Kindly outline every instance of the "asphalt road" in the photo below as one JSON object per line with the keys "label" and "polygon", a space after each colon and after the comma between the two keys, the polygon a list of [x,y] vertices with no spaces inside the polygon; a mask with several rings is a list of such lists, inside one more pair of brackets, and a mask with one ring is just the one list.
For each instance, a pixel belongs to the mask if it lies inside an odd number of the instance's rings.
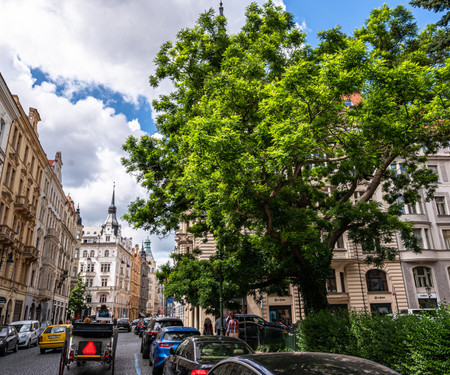
{"label": "asphalt road", "polygon": [[[61,350],[49,350],[44,354],[40,354],[39,347],[32,347],[29,349],[21,349],[16,353],[10,353],[4,357],[0,357],[0,375],[57,375],[59,370],[59,363],[61,355]],[[120,332],[118,341],[115,366],[115,375],[146,375],[151,374],[151,369],[148,360],[143,360],[140,351],[140,338],[132,332]],[[64,369],[64,375],[104,375],[111,375],[111,370],[107,366],[100,363],[93,362],[87,363],[79,367],[72,363],[69,370]]]}

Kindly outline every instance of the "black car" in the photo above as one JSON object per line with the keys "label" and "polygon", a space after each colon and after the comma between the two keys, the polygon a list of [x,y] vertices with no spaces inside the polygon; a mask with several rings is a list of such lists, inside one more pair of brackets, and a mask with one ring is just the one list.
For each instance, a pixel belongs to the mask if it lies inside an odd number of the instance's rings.
{"label": "black car", "polygon": [[4,356],[7,352],[11,350],[15,352],[18,350],[19,336],[14,326],[3,326],[0,330],[0,356]]}
{"label": "black car", "polygon": [[257,315],[251,314],[235,314],[235,316],[238,320],[240,324],[240,326],[243,325],[244,321],[247,322],[253,322],[263,326],[267,326],[272,327],[283,329],[287,329],[288,327],[284,325],[279,322],[270,322]]}
{"label": "black car", "polygon": [[155,337],[160,330],[165,327],[176,326],[183,326],[182,320],[178,318],[164,317],[158,317],[151,320],[148,324],[142,335],[141,348],[142,357],[145,359],[149,359],[150,350],[150,346]]}
{"label": "black car", "polygon": [[246,321],[239,324],[239,338],[244,341],[254,349],[261,345],[272,344],[283,344],[286,337],[294,334],[289,329],[282,329],[279,327],[261,325],[252,321]]}
{"label": "black car", "polygon": [[358,375],[362,374],[373,375],[399,375],[399,373],[389,368],[374,362],[361,358],[343,355],[328,353],[319,353],[297,352],[295,353],[276,353],[254,354],[228,358],[220,362],[209,371],[208,375],[232,374],[259,375],[289,375],[293,374],[312,375]]}
{"label": "black car", "polygon": [[131,332],[131,324],[129,318],[120,318],[118,319],[117,320],[117,328],[120,330],[126,330],[129,332]]}
{"label": "black car", "polygon": [[198,375],[207,373],[215,364],[224,359],[233,356],[248,354],[252,354],[253,350],[243,341],[236,338],[220,336],[193,336],[187,338],[178,346],[176,350],[171,350],[171,355],[165,361],[163,371],[163,375],[181,375],[194,373]]}

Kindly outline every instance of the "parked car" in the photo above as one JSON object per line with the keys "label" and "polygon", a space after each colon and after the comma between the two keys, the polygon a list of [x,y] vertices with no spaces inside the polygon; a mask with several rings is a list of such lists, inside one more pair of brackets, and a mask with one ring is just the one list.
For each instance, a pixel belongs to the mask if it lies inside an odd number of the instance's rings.
{"label": "parked car", "polygon": [[399,375],[399,373],[389,368],[377,363],[361,358],[343,355],[328,353],[289,352],[291,353],[276,353],[254,354],[228,358],[220,362],[211,369],[208,375],[231,374],[262,375],[285,375],[297,374],[326,375],[330,374],[337,375],[358,375],[362,374],[379,375]]}
{"label": "parked car", "polygon": [[139,335],[139,337],[142,337],[142,333],[144,332],[147,327],[148,323],[152,320],[154,319],[152,318],[145,318],[136,326],[135,331],[135,333]]}
{"label": "parked car", "polygon": [[64,345],[66,334],[66,327],[71,327],[71,324],[63,324],[59,325],[51,325],[46,328],[39,338],[40,354],[44,354],[47,349],[55,349],[62,348]]}
{"label": "parked car", "polygon": [[0,356],[4,356],[11,350],[17,352],[19,345],[19,336],[14,326],[3,326],[0,330]]}
{"label": "parked car", "polygon": [[152,342],[160,330],[165,327],[176,326],[183,326],[182,320],[178,318],[163,317],[159,317],[151,320],[142,335],[141,346],[141,351],[143,359],[148,359],[150,351],[150,346]]}
{"label": "parked car", "polygon": [[19,347],[25,347],[29,348],[32,345],[38,346],[39,334],[39,325],[40,327],[39,321],[35,320],[26,320],[13,322],[10,324],[15,327],[19,335]]}
{"label": "parked car", "polygon": [[139,322],[141,320],[138,319],[136,319],[132,321],[131,324],[132,326],[136,326]]}
{"label": "parked car", "polygon": [[282,329],[286,329],[289,328],[285,325],[279,322],[270,322],[257,315],[251,314],[235,314],[235,316],[238,320],[240,324],[240,327],[244,322],[253,322],[263,326],[267,326],[274,327]]}
{"label": "parked car", "polygon": [[220,361],[228,357],[247,354],[252,354],[253,350],[243,341],[236,338],[221,336],[193,336],[185,339],[176,349],[170,348],[171,355],[165,360],[163,370],[163,375],[182,375],[187,374],[206,375],[213,366]]}
{"label": "parked car", "polygon": [[39,338],[43,332],[48,326],[52,325],[53,324],[49,321],[42,321],[41,323],[40,321],[39,334]]}
{"label": "parked car", "polygon": [[175,350],[181,342],[189,336],[200,335],[200,331],[195,328],[181,326],[181,327],[172,326],[163,328],[157,335],[151,344],[150,351],[150,360],[149,362],[152,367],[153,375],[162,373],[164,362],[166,358],[170,356],[170,349]]}
{"label": "parked car", "polygon": [[127,332],[131,332],[131,324],[129,318],[120,318],[118,319],[117,320],[117,328],[120,330],[126,330]]}

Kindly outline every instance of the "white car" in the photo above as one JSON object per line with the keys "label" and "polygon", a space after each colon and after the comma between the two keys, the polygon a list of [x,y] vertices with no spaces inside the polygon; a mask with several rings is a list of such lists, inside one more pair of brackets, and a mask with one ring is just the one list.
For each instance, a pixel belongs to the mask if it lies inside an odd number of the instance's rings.
{"label": "white car", "polygon": [[17,321],[10,324],[15,327],[19,335],[19,347],[24,347],[28,348],[32,345],[38,346],[39,334],[39,321],[33,320],[25,320],[23,321]]}

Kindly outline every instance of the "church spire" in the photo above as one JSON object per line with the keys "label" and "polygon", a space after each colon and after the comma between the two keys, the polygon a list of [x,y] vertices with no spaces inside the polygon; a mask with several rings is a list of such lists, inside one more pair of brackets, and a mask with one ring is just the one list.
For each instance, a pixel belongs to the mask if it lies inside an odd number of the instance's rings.
{"label": "church spire", "polygon": [[219,12],[220,16],[224,16],[223,10],[223,6],[222,1],[220,1]]}
{"label": "church spire", "polygon": [[115,182],[113,185],[113,190],[111,204],[108,209],[108,215],[104,224],[104,225],[108,225],[109,224],[114,230],[114,234],[118,235],[117,234],[117,230],[119,225],[116,216],[116,212],[117,210],[115,204]]}

